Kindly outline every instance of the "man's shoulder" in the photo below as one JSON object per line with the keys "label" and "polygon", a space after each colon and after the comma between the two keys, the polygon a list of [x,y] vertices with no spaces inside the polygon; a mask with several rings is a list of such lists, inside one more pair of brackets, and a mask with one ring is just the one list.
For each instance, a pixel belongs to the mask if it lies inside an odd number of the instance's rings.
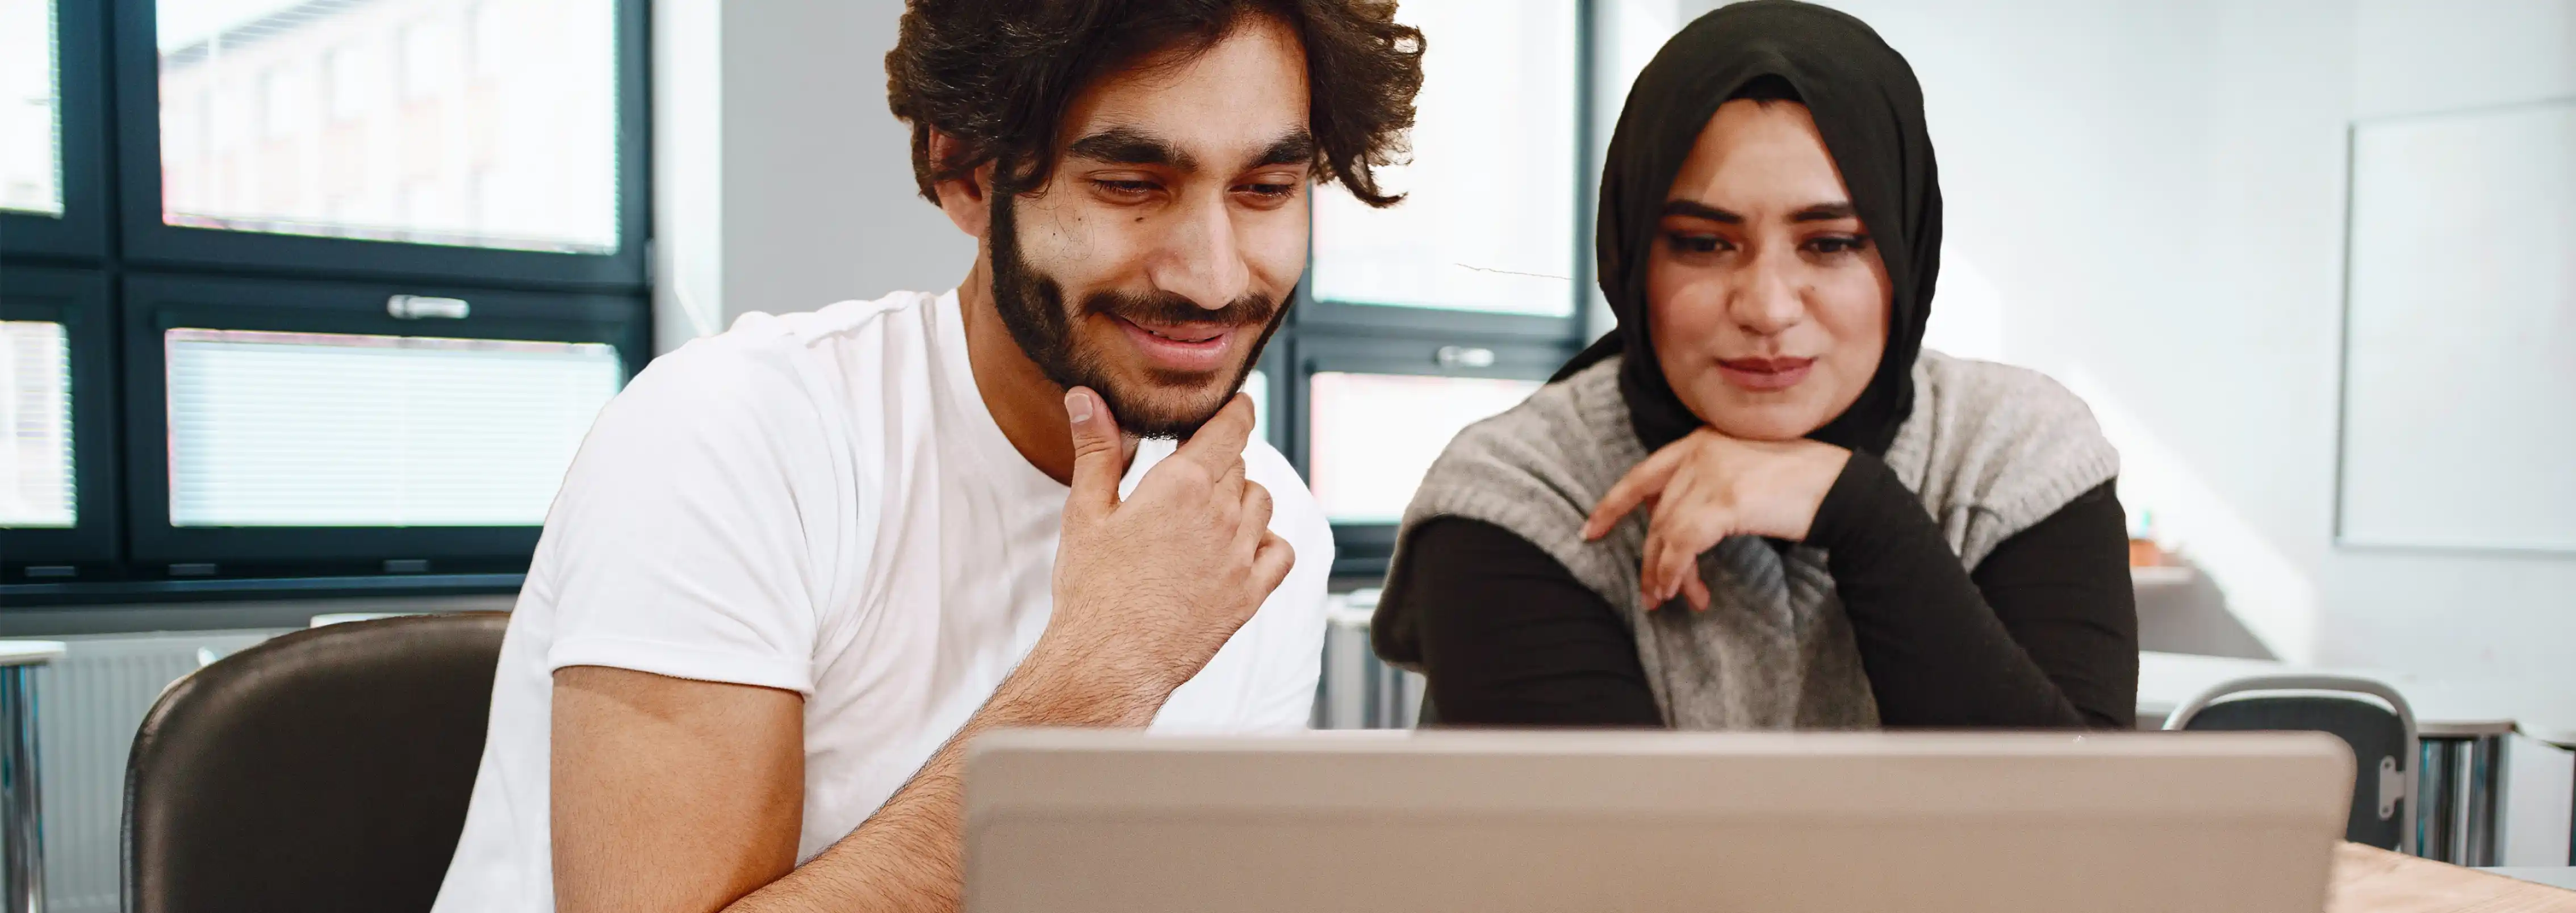
{"label": "man's shoulder", "polygon": [[674,361],[695,371],[720,370],[743,362],[778,363],[816,358],[829,359],[853,352],[888,346],[916,348],[936,343],[938,307],[945,295],[901,290],[873,300],[842,301],[810,311],[782,313],[745,312],[724,332],[691,340],[659,361]]}
{"label": "man's shoulder", "polygon": [[838,302],[813,311],[779,314],[746,312],[722,333],[694,339],[652,361],[631,383],[622,399],[678,400],[687,405],[717,408],[730,406],[762,413],[811,406],[825,399],[844,397],[853,385],[874,381],[880,387],[910,376],[923,376],[926,351],[936,345],[936,312],[941,295],[918,292],[897,292],[875,300]]}

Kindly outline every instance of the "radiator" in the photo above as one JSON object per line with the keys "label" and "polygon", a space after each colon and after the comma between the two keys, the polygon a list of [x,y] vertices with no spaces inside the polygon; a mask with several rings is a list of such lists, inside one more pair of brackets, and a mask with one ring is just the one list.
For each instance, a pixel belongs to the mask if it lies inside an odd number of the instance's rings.
{"label": "radiator", "polygon": [[1379,593],[1375,588],[1327,596],[1327,631],[1317,703],[1311,725],[1319,729],[1411,729],[1418,718],[1425,683],[1421,675],[1384,664],[1373,654],[1368,627]]}
{"label": "radiator", "polygon": [[119,910],[123,786],[130,745],[141,720],[167,685],[209,661],[283,632],[260,630],[62,637],[68,654],[32,675],[37,703],[42,812],[44,817],[46,910],[50,913],[114,913]]}

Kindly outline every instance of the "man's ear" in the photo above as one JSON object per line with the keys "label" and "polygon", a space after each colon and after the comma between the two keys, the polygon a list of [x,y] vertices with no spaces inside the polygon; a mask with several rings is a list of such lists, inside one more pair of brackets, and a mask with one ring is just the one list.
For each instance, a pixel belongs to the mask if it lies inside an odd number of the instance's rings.
{"label": "man's ear", "polygon": [[[987,234],[990,223],[990,195],[992,183],[993,164],[987,163],[977,168],[964,178],[939,181],[934,186],[941,208],[959,230],[981,241]],[[959,144],[944,132],[934,129],[929,132],[929,155],[932,162],[947,161]]]}

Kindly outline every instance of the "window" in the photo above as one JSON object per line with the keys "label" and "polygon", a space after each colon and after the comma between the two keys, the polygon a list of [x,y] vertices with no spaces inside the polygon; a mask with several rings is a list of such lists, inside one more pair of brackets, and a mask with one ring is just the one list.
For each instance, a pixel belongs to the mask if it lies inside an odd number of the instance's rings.
{"label": "window", "polygon": [[170,525],[179,527],[538,526],[585,430],[624,380],[618,353],[606,344],[175,328],[164,332],[169,411]]}
{"label": "window", "polygon": [[105,242],[100,129],[104,116],[96,38],[104,3],[99,0],[0,0],[0,254],[97,259]]}
{"label": "window", "polygon": [[60,105],[53,4],[48,0],[0,0],[0,209],[57,217],[63,210],[59,111]]}
{"label": "window", "polygon": [[[168,0],[159,28],[158,84],[163,98],[161,147],[165,166],[204,178],[162,187],[164,226],[576,254],[614,253],[621,246],[615,12],[609,0],[556,0],[499,7],[444,0],[400,4],[273,2],[220,19],[203,0]],[[188,140],[187,99],[210,89],[222,102],[209,116],[218,140],[205,146]],[[476,193],[517,194],[521,204],[486,212]],[[507,43],[490,37],[515,25],[536,32]],[[303,74],[309,69],[326,73],[327,92],[318,93]],[[259,99],[255,110],[233,96],[252,93]],[[469,63],[468,32],[479,37]]]}
{"label": "window", "polygon": [[1418,120],[1410,138],[1414,164],[1381,170],[1382,187],[1407,194],[1407,205],[1372,209],[1336,188],[1319,192],[1314,209],[1314,296],[1324,301],[1568,317],[1575,313],[1575,217],[1577,4],[1558,0],[1495,2],[1491,0],[1415,0],[1401,6],[1400,18],[1436,37],[1426,48]]}
{"label": "window", "polygon": [[1382,574],[1399,521],[1423,474],[1458,431],[1525,398],[1585,341],[1581,314],[1590,278],[1586,234],[1587,84],[1587,4],[1548,0],[1406,0],[1396,15],[1429,36],[1409,163],[1380,171],[1383,187],[1408,194],[1406,202],[1385,210],[1366,207],[1335,186],[1318,187],[1314,200],[1312,263],[1293,325],[1282,334],[1296,370],[1282,403],[1293,426],[1284,437],[1335,528],[1338,575]]}
{"label": "window", "polygon": [[52,321],[0,321],[0,375],[7,376],[6,398],[0,398],[0,426],[7,429],[6,448],[0,450],[0,479],[7,479],[6,489],[0,489],[0,526],[28,528],[72,528],[77,518],[76,489],[73,483],[74,453],[72,435],[70,356],[66,325]]}
{"label": "window", "polygon": [[[53,212],[0,206],[0,468],[0,599],[97,601],[208,591],[445,591],[514,588],[563,474],[592,419],[650,353],[644,260],[643,0],[94,0],[0,0],[1,195],[24,174],[58,173]],[[30,146],[19,128],[39,102],[57,127]]]}
{"label": "window", "polygon": [[1456,434],[1478,420],[1506,411],[1541,386],[1534,380],[1331,372],[1319,372],[1311,378],[1309,481],[1330,521],[1343,524],[1392,523],[1400,520],[1424,474]]}

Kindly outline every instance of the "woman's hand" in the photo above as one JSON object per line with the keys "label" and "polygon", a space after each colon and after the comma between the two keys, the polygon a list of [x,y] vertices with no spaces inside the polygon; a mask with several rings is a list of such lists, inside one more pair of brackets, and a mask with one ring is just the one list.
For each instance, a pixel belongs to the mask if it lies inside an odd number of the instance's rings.
{"label": "woman's hand", "polygon": [[1587,542],[1604,536],[1624,517],[1642,505],[1651,510],[1641,569],[1641,591],[1648,606],[1658,606],[1678,595],[1685,596],[1696,611],[1709,609],[1710,595],[1697,570],[1697,557],[1728,536],[1750,534],[1795,541],[1805,540],[1820,504],[1850,457],[1849,450],[1809,440],[1777,442],[1739,440],[1705,427],[1661,449],[1626,474],[1599,502],[1581,532]]}

